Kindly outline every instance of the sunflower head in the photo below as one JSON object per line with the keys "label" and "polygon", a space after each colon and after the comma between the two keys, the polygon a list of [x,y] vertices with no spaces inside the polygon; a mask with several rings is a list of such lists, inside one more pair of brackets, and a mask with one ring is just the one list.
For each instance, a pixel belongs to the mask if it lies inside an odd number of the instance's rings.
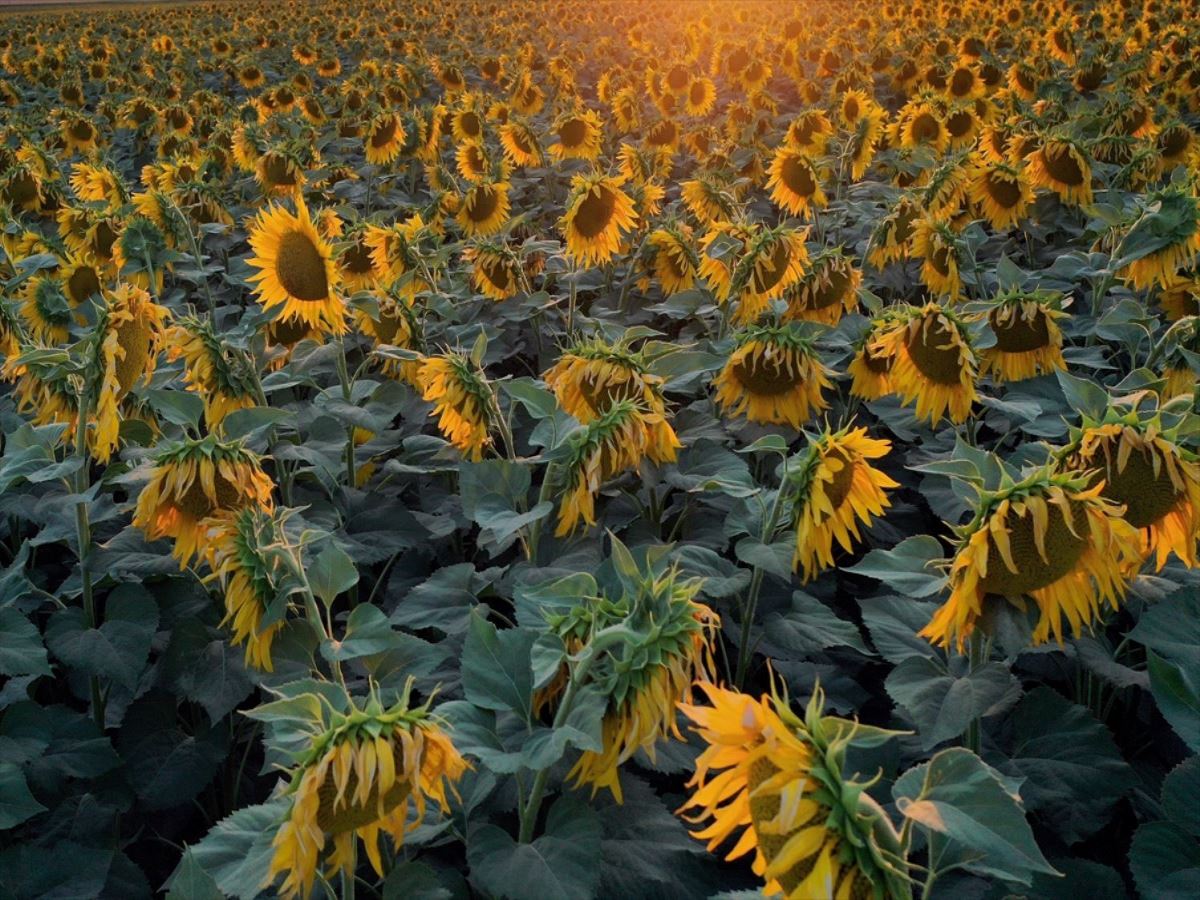
{"label": "sunflower head", "polygon": [[964,422],[976,397],[976,359],[966,325],[957,314],[938,304],[929,303],[921,307],[898,308],[890,322],[871,346],[873,355],[890,357],[889,381],[905,405],[916,402],[915,416],[934,425],[948,412],[952,422]]}
{"label": "sunflower head", "polygon": [[629,349],[624,343],[610,344],[600,339],[581,340],[566,350],[555,364],[544,374],[544,379],[562,409],[585,424],[597,418],[619,401],[632,400],[659,414],[665,414],[665,405],[662,395],[662,379],[649,373],[645,360],[642,355]]}
{"label": "sunflower head", "polygon": [[786,424],[798,429],[816,413],[828,407],[821,392],[830,386],[829,374],[812,345],[810,330],[798,322],[779,326],[751,326],[737,334],[733,351],[714,381],[717,403],[732,416],[745,415],[750,421],[762,424]]}
{"label": "sunflower head", "polygon": [[1123,507],[1102,496],[1103,484],[1091,484],[1091,475],[1076,471],[1056,472],[1043,468],[1016,482],[1006,476],[998,490],[980,492],[973,519],[959,530],[959,541],[949,570],[951,596],[920,634],[937,644],[962,646],[987,615],[989,603],[1006,601],[1026,611],[1030,600],[1037,615],[1031,637],[1036,645],[1055,639],[1061,643],[1066,627],[1077,635],[1100,618],[1104,604],[1116,609],[1142,559],[1142,543],[1136,528],[1123,519]]}
{"label": "sunflower head", "polygon": [[740,324],[754,322],[763,314],[771,300],[781,297],[801,279],[808,260],[808,254],[805,244],[808,230],[782,226],[774,228],[762,228],[753,233],[745,245],[742,255],[729,277],[729,295],[740,299],[734,318]]}
{"label": "sunflower head", "polygon": [[187,439],[168,445],[156,454],[149,481],[139,496],[133,520],[150,541],[166,537],[174,539],[173,554],[184,568],[195,555],[207,553],[212,537],[207,520],[216,515],[251,507],[268,511],[273,509],[272,482],[262,469],[259,458],[237,441],[227,441],[210,434],[201,439]]}
{"label": "sunflower head", "polygon": [[1066,363],[1062,355],[1063,337],[1057,321],[1067,316],[1060,308],[1062,297],[1058,293],[1039,291],[1031,292],[1011,291],[997,297],[988,305],[987,320],[996,342],[980,352],[980,375],[992,374],[998,381],[1014,382],[1065,369]]}
{"label": "sunflower head", "polygon": [[623,189],[623,179],[597,173],[592,175],[578,175],[573,178],[565,213],[559,223],[567,243],[567,252],[574,260],[586,266],[601,264],[611,259],[620,250],[622,233],[632,230],[638,221],[632,198]]}
{"label": "sunflower head", "polygon": [[859,306],[858,292],[863,276],[851,258],[839,247],[825,249],[810,257],[802,277],[785,294],[788,306],[783,316],[784,321],[811,321],[833,326],[839,322],[844,314],[852,312]]}
{"label": "sunflower head", "polygon": [[1127,230],[1121,240],[1123,257],[1130,260],[1121,271],[1122,276],[1139,291],[1155,285],[1164,290],[1176,281],[1180,269],[1193,264],[1200,249],[1200,200],[1190,191],[1176,185],[1149,194],[1146,199],[1147,206]]}
{"label": "sunflower head", "polygon": [[173,360],[181,358],[184,362],[184,379],[189,389],[199,394],[204,401],[205,421],[210,429],[217,429],[228,414],[257,405],[257,375],[253,359],[247,352],[240,350],[218,335],[209,321],[190,317],[178,322],[167,335],[168,357]]}
{"label": "sunflower head", "polygon": [[1057,195],[1064,204],[1075,206],[1090,206],[1093,200],[1091,167],[1086,152],[1077,140],[1063,136],[1050,136],[1025,157],[1033,185],[1051,191]]}
{"label": "sunflower head", "polygon": [[506,182],[481,182],[472,186],[466,193],[458,210],[457,221],[468,236],[486,237],[495,233],[502,228],[509,215],[510,203],[508,196],[509,186]]}
{"label": "sunflower head", "polygon": [[303,713],[291,714],[286,721],[273,717],[271,704],[248,714],[268,723],[268,739],[293,750],[285,795],[291,799],[291,808],[272,840],[273,854],[264,889],[283,876],[279,891],[284,898],[309,897],[321,866],[349,872],[360,839],[373,868],[382,877],[384,869],[379,837],[386,833],[398,850],[406,835],[421,823],[430,800],[444,812],[449,811],[448,793],[469,767],[427,702],[420,706],[411,705],[411,681],[394,705],[385,707],[375,688],[360,707],[346,692],[286,693],[281,697]]}
{"label": "sunflower head", "polygon": [[905,897],[912,890],[902,841],[884,810],[865,792],[870,785],[847,778],[844,769],[847,750],[860,740],[882,741],[894,734],[823,714],[824,695],[817,687],[802,719],[791,711],[786,698],[774,692],[757,700],[737,691],[699,683],[710,705],[681,704],[680,709],[693,722],[704,747],[689,785],[694,791],[680,811],[695,810],[686,820],[704,827],[692,833],[713,851],[735,835],[739,837],[725,859],[732,860],[754,851],[752,869],[764,882],[764,894],[792,897],[828,897],[840,900],[861,897]]}
{"label": "sunflower head", "polygon": [[495,400],[491,387],[482,371],[473,359],[455,351],[428,357],[420,366],[417,376],[423,399],[434,404],[431,414],[438,417],[438,426],[447,440],[473,461],[480,461],[485,447],[491,443],[490,431]]}

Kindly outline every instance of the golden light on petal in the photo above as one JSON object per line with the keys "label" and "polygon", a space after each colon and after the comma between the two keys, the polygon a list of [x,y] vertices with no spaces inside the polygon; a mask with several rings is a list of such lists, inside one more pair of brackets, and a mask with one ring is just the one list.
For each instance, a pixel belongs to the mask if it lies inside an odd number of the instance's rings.
{"label": "golden light on petal", "polygon": [[750,421],[762,424],[786,424],[798,429],[816,414],[828,407],[821,393],[830,386],[830,374],[813,349],[789,326],[772,328],[752,326],[739,336],[737,346],[714,381],[716,402],[727,415],[746,416]]}

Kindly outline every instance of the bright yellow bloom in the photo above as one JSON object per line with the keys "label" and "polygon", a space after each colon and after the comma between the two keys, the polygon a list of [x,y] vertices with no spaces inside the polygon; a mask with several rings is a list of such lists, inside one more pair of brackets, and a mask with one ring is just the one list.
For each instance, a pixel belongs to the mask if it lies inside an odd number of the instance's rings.
{"label": "bright yellow bloom", "polygon": [[965,328],[951,312],[933,303],[919,308],[914,307],[901,314],[898,321],[881,334],[872,345],[873,354],[891,358],[889,377],[892,386],[905,405],[916,402],[915,416],[935,426],[946,413],[954,423],[965,421],[976,398],[976,361]]}
{"label": "bright yellow bloom", "polygon": [[828,408],[821,392],[830,386],[830,374],[815,351],[794,326],[768,327],[754,326],[739,334],[736,347],[713,383],[716,390],[716,402],[731,416],[745,415],[750,421],[762,424],[786,424],[798,429],[816,413]]}
{"label": "bright yellow bloom", "polygon": [[421,387],[423,399],[434,403],[432,414],[438,416],[438,426],[445,438],[472,461],[480,461],[484,449],[491,441],[489,433],[492,399],[491,389],[482,373],[470,359],[458,353],[449,353],[439,356],[428,357],[420,366],[417,377]]}
{"label": "bright yellow bloom", "polygon": [[637,215],[630,197],[622,188],[623,179],[596,174],[591,176],[578,175],[573,178],[571,191],[564,216],[560,219],[559,226],[567,243],[567,254],[577,263],[586,266],[597,265],[608,261],[620,250],[622,232],[631,230],[637,225]]}
{"label": "bright yellow bloom", "polygon": [[988,322],[996,338],[996,343],[980,352],[980,375],[992,374],[997,381],[1015,382],[1066,369],[1066,362],[1062,355],[1063,335],[1056,322],[1067,314],[1053,306],[1058,296],[1019,293],[997,299],[988,314]]}

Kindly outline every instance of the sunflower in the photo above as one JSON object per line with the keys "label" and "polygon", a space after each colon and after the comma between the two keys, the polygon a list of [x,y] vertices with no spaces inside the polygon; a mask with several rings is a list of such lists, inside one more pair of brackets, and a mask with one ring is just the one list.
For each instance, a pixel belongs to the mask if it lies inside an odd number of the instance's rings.
{"label": "sunflower", "polygon": [[109,166],[80,162],[74,166],[69,182],[77,197],[83,202],[102,203],[109,207],[119,207],[129,199],[129,192],[119,174]]}
{"label": "sunflower", "polygon": [[255,162],[255,175],[259,183],[268,194],[276,196],[299,196],[300,189],[307,183],[303,164],[296,154],[281,148],[272,148],[264,151]]}
{"label": "sunflower", "polygon": [[[372,259],[371,250],[366,241],[366,227],[360,224],[352,227],[347,234],[339,236],[344,238],[344,243],[336,258],[339,280],[348,294],[373,288],[379,279],[379,274]],[[323,235],[329,240],[335,236],[327,233]]]}
{"label": "sunflower", "polygon": [[622,232],[631,230],[637,225],[637,215],[631,198],[622,188],[623,178],[607,176],[599,173],[591,175],[576,175],[573,179],[565,213],[558,223],[567,243],[567,254],[578,264],[588,266],[601,264],[610,260],[620,249]]}
{"label": "sunflower", "polygon": [[973,167],[967,189],[968,194],[980,215],[986,218],[991,226],[998,231],[1012,229],[1026,213],[1034,198],[1032,186],[1023,167],[1016,167],[989,158],[978,161]]}
{"label": "sunflower", "polygon": [[[556,363],[542,376],[561,408],[580,422],[586,424],[598,418],[619,401],[630,400],[649,411],[662,415],[666,412],[662,391],[662,379],[649,373],[644,358],[621,344],[611,345],[599,339],[580,341],[565,351]],[[675,441],[674,433],[664,419],[660,426],[665,430],[661,437],[666,444]]]}
{"label": "sunflower", "polygon": [[1145,554],[1155,556],[1157,570],[1162,570],[1172,552],[1191,569],[1197,566],[1196,546],[1200,531],[1200,468],[1195,455],[1180,447],[1174,430],[1164,430],[1159,416],[1144,420],[1135,412],[1122,415],[1114,411],[1099,421],[1085,421],[1065,453],[1064,465],[1073,471],[1093,472],[1093,484],[1101,484],[1101,496],[1124,507],[1123,520],[1140,531]]}
{"label": "sunflower", "polygon": [[900,111],[900,145],[905,148],[928,147],[939,155],[945,153],[951,139],[944,120],[929,103],[912,103]]}
{"label": "sunflower", "polygon": [[283,628],[287,605],[285,587],[289,573],[277,550],[287,545],[279,519],[273,513],[254,507],[245,507],[235,512],[219,515],[207,521],[207,561],[212,571],[205,581],[219,581],[224,596],[225,614],[221,624],[232,629],[232,646],[245,645],[245,665],[268,673],[273,671],[271,652],[273,642]]}
{"label": "sunflower", "polygon": [[835,538],[844,551],[851,552],[855,541],[861,540],[858,522],[870,527],[872,516],[881,516],[890,503],[884,490],[897,487],[898,483],[871,465],[869,460],[885,457],[891,448],[890,441],[869,439],[865,428],[825,433],[810,442],[798,467],[791,475],[795,498],[796,545],[792,568],[803,568],[803,582],[809,581],[822,570],[833,565],[833,545]]}
{"label": "sunflower", "polygon": [[99,337],[98,362],[102,368],[101,383],[95,401],[95,431],[91,435],[92,451],[98,461],[107,462],[119,444],[120,406],[123,400],[139,382],[148,382],[155,370],[158,354],[164,343],[170,311],[155,303],[147,292],[128,284],[122,284],[105,295],[106,305],[97,326]]}
{"label": "sunflower", "polygon": [[59,271],[63,290],[72,306],[78,306],[93,297],[101,294],[103,287],[101,269],[84,254],[70,254]]}
{"label": "sunflower", "polygon": [[431,414],[438,416],[438,426],[447,440],[472,461],[481,461],[484,448],[492,442],[489,433],[493,407],[495,403],[491,388],[482,372],[469,357],[456,353],[449,352],[443,355],[427,357],[421,364],[417,375],[423,399],[435,404]]}
{"label": "sunflower", "polygon": [[610,698],[601,723],[601,751],[584,751],[568,775],[577,787],[590,783],[593,795],[602,788],[610,790],[618,803],[623,801],[618,768],[641,750],[653,761],[657,743],[672,738],[685,740],[677,725],[677,704],[692,702],[693,685],[715,681],[714,638],[720,617],[697,599],[702,583],[700,579],[681,580],[673,569],[639,583],[637,596],[612,603],[593,603],[588,610],[556,617],[550,627],[568,646],[586,639],[588,631],[620,623],[630,627],[645,621],[653,624],[654,632],[624,646],[604,679]]}
{"label": "sunflower", "polygon": [[479,242],[463,250],[463,259],[472,265],[472,282],[478,291],[493,300],[502,301],[517,295],[521,289],[523,279],[522,264],[517,252],[505,244]]}
{"label": "sunflower", "polygon": [[224,441],[212,433],[201,439],[186,439],[169,445],[156,454],[150,481],[141,491],[132,521],[151,541],[167,537],[174,539],[173,555],[184,569],[195,555],[206,555],[212,540],[208,520],[215,515],[252,507],[267,511],[273,510],[272,482],[263,471],[258,457],[244,448],[240,442]]}
{"label": "sunflower", "polygon": [[788,424],[798,429],[816,413],[828,408],[821,392],[830,386],[830,374],[809,341],[796,324],[779,326],[752,326],[737,334],[734,350],[714,380],[717,404],[732,416],[745,415],[750,421],[761,424]]}
{"label": "sunflower", "polygon": [[599,157],[604,130],[604,124],[598,114],[591,110],[584,110],[565,114],[556,121],[551,129],[557,141],[548,147],[549,154],[557,161],[576,159],[594,161]]}
{"label": "sunflower", "polygon": [[992,374],[999,382],[1015,382],[1066,369],[1066,363],[1062,355],[1063,335],[1056,322],[1067,315],[1058,308],[1060,295],[1049,293],[1033,293],[1013,292],[996,298],[987,314],[988,323],[996,338],[995,344],[982,350],[980,357],[980,375]]}
{"label": "sunflower", "polygon": [[87,118],[78,114],[73,114],[63,121],[61,128],[61,136],[68,154],[77,153],[85,155],[97,149],[99,141],[99,133],[95,125]]}
{"label": "sunflower", "polygon": [[280,307],[281,318],[300,320],[310,327],[338,334],[345,330],[345,306],[338,293],[338,270],[334,260],[331,246],[319,233],[301,196],[297,195],[295,215],[280,205],[272,205],[258,214],[250,229],[249,242],[254,255],[248,263],[259,271],[250,278],[265,310]]}
{"label": "sunflower", "polygon": [[[362,309],[355,310],[355,318],[362,333],[374,339],[376,344],[413,351],[417,345],[420,326],[418,317],[411,304],[411,298],[397,297],[377,291],[372,293],[377,309],[372,315]],[[383,372],[390,377],[407,382],[415,387],[420,388],[418,375],[421,363],[419,359],[381,353]]]}
{"label": "sunflower", "polygon": [[673,226],[669,225],[654,230],[646,239],[647,251],[650,255],[652,269],[662,288],[664,295],[669,296],[692,288],[698,275],[700,262],[691,241],[691,230],[685,225]]}
{"label": "sunflower", "polygon": [[711,180],[699,178],[680,183],[680,193],[684,204],[700,225],[707,226],[729,221],[733,218],[735,207],[735,199],[725,188]]}
{"label": "sunflower", "polygon": [[492,169],[492,163],[485,148],[481,143],[473,141],[466,141],[459,145],[455,153],[456,166],[459,174],[463,179],[475,183],[483,180]]}
{"label": "sunflower", "polygon": [[1200,279],[1193,273],[1178,274],[1171,278],[1158,294],[1157,299],[1168,322],[1175,322],[1188,316],[1200,315]]}
{"label": "sunflower", "polygon": [[711,78],[699,76],[691,79],[686,89],[685,98],[685,112],[690,116],[702,117],[708,115],[714,107],[717,93],[715,84]]}
{"label": "sunflower", "polygon": [[959,261],[962,250],[960,240],[952,225],[932,218],[925,218],[916,223],[912,240],[912,256],[923,259],[921,270],[922,281],[930,291],[953,301],[959,297],[962,286],[959,270]]}
{"label": "sunflower", "polygon": [[1178,187],[1169,188],[1149,194],[1146,199],[1147,205],[1157,205],[1153,214],[1147,210],[1126,233],[1123,243],[1129,247],[1138,246],[1144,253],[1121,269],[1119,274],[1140,291],[1155,285],[1165,290],[1175,280],[1180,269],[1191,265],[1200,251],[1200,205],[1196,197]]}
{"label": "sunflower", "polygon": [[911,250],[912,240],[921,212],[920,208],[909,198],[902,198],[891,211],[882,218],[872,232],[868,245],[867,260],[873,267],[882,268],[888,264],[908,257]]}
{"label": "sunflower", "polygon": [[184,381],[189,389],[199,394],[204,403],[205,420],[210,430],[218,428],[229,413],[257,406],[257,381],[251,358],[246,353],[237,351],[216,333],[209,322],[196,319],[184,319],[167,333],[165,342],[168,347],[168,358],[172,360],[182,359],[184,363]]}
{"label": "sunflower", "polygon": [[895,319],[871,345],[873,355],[890,357],[889,381],[905,406],[916,402],[915,416],[934,425],[948,412],[953,423],[966,421],[976,396],[976,361],[965,326],[952,312],[934,303],[897,310]]}
{"label": "sunflower", "polygon": [[681,445],[662,414],[648,410],[633,398],[612,401],[605,411],[589,422],[570,439],[570,452],[565,464],[567,475],[559,510],[555,537],[564,537],[575,531],[581,519],[588,527],[595,524],[595,498],[604,483],[622,472],[637,468],[644,458],[657,463],[673,462]]}
{"label": "sunflower", "polygon": [[734,860],[754,850],[753,871],[764,880],[763,894],[805,900],[812,898],[835,900],[872,897],[896,900],[912,895],[901,840],[887,815],[866,792],[867,785],[849,780],[843,774],[845,752],[859,725],[823,714],[824,694],[815,690],[803,721],[791,711],[786,700],[774,694],[754,698],[707,682],[698,683],[711,705],[680,704],[680,709],[693,724],[704,748],[695,762],[695,774],[687,785],[694,790],[679,812],[688,822],[705,826],[691,833],[713,851],[738,834],[725,860]]}
{"label": "sunflower", "polygon": [[430,799],[445,813],[449,810],[447,794],[469,767],[427,705],[411,708],[408,685],[398,703],[386,709],[374,693],[361,708],[345,693],[332,702],[327,693],[302,695],[312,701],[301,706],[315,711],[306,731],[310,740],[289,772],[285,795],[292,802],[287,817],[272,839],[273,856],[263,889],[284,875],[278,894],[285,898],[310,897],[323,861],[331,872],[342,871],[352,877],[357,842],[361,840],[372,867],[381,878],[386,874],[378,838],[388,835],[397,851],[406,835],[422,823]]}
{"label": "sunflower", "polygon": [[812,321],[835,326],[845,313],[853,312],[859,304],[857,292],[861,284],[862,273],[840,247],[825,249],[810,257],[805,271],[800,279],[783,295],[789,304],[783,315],[783,321]]}
{"label": "sunflower", "polygon": [[482,182],[472,186],[465,195],[461,204],[456,218],[466,235],[474,237],[485,237],[493,234],[500,230],[508,218],[510,207],[508,195],[510,185],[505,182]]}
{"label": "sunflower", "polygon": [[67,340],[72,319],[70,303],[63,289],[63,283],[55,275],[39,274],[29,280],[22,291],[23,299],[20,308],[20,313],[28,328],[30,334],[37,342],[47,344],[61,344]]}
{"label": "sunflower", "polygon": [[[402,221],[387,227],[367,225],[363,239],[370,252],[371,263],[377,273],[377,284],[389,288],[402,279],[418,265],[413,248],[427,227],[420,213],[415,213]],[[421,279],[410,276],[398,289],[405,297],[412,297],[421,291],[430,290],[429,286]]]}
{"label": "sunflower", "polygon": [[[719,300],[732,296],[739,300],[734,317],[735,323],[744,324],[757,320],[765,311],[772,300],[781,297],[801,279],[808,261],[808,256],[805,241],[808,232],[783,225],[773,229],[760,227],[757,231],[748,232],[743,253],[728,275],[728,289],[718,283],[715,291]],[[701,272],[712,283],[722,275],[713,267],[706,268],[702,263]]]}
{"label": "sunflower", "polygon": [[821,174],[808,155],[790,146],[782,145],[776,152],[768,170],[770,178],[767,183],[771,199],[778,207],[794,216],[806,217],[810,209],[820,209],[826,205],[827,199],[821,187]]}
{"label": "sunflower", "polygon": [[824,154],[827,144],[835,132],[835,128],[825,113],[820,110],[807,110],[799,115],[790,123],[785,136],[785,145],[810,158],[818,157]]}
{"label": "sunflower", "polygon": [[364,147],[366,162],[376,165],[387,165],[399,156],[405,144],[406,136],[404,128],[399,116],[392,112],[384,112],[373,118],[367,126],[364,135]]}
{"label": "sunflower", "polygon": [[1052,474],[1043,470],[998,491],[982,493],[973,520],[962,529],[950,570],[950,597],[920,634],[938,645],[963,647],[984,613],[985,600],[991,597],[1007,599],[1023,609],[1026,596],[1033,601],[1040,616],[1032,633],[1035,645],[1054,639],[1061,643],[1066,623],[1076,636],[1100,617],[1102,601],[1116,610],[1142,558],[1142,541],[1137,529],[1122,518],[1122,507],[1102,496],[1103,484],[1088,486],[1089,476],[1077,473]]}
{"label": "sunflower", "polygon": [[516,166],[529,167],[541,165],[542,159],[542,151],[536,133],[526,122],[513,120],[499,127],[500,144],[506,157]]}
{"label": "sunflower", "polygon": [[1076,206],[1090,206],[1093,200],[1091,167],[1085,152],[1076,141],[1062,137],[1051,137],[1025,157],[1033,186],[1053,191],[1064,204]]}
{"label": "sunflower", "polygon": [[869,401],[874,401],[895,391],[891,376],[893,358],[880,348],[878,342],[878,330],[886,326],[886,322],[875,322],[856,346],[855,354],[846,370],[852,379],[850,391],[851,395]]}

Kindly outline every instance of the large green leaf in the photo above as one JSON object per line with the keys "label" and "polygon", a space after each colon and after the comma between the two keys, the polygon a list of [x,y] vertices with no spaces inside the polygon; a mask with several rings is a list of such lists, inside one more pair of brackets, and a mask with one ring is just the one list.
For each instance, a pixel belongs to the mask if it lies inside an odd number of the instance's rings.
{"label": "large green leaf", "polygon": [[1169,822],[1152,822],[1141,825],[1134,836],[1129,853],[1130,866],[1141,897],[1147,900],[1194,900],[1200,887],[1200,842],[1181,828]]}
{"label": "large green leaf", "polygon": [[153,597],[141,585],[123,584],[112,590],[104,605],[105,621],[97,628],[87,628],[82,608],[71,607],[60,610],[52,616],[46,630],[47,645],[57,658],[73,668],[85,673],[110,678],[130,689],[135,688],[147,661],[158,620],[158,607]]}
{"label": "large green leaf", "polygon": [[940,542],[931,536],[920,535],[907,538],[890,550],[874,549],[868,552],[858,564],[843,568],[847,572],[876,579],[908,597],[922,598],[930,596],[943,589],[947,579],[935,569],[932,564],[943,557],[944,551]]}
{"label": "large green leaf", "polygon": [[532,717],[532,683],[531,651],[538,633],[530,629],[522,628],[498,630],[478,611],[472,614],[461,662],[461,669],[463,685],[468,700],[477,705],[491,710],[511,710],[527,721]]}
{"label": "large green leaf", "polygon": [[32,674],[37,675],[49,675],[51,671],[46,652],[36,626],[14,608],[0,608],[0,675],[11,676]]}
{"label": "large green leaf", "polygon": [[[200,842],[190,848],[193,862],[215,879],[218,890],[239,900],[251,900],[258,896],[267,875],[272,855],[271,840],[287,809],[287,800],[276,799],[263,804],[244,807],[218,822]],[[175,879],[181,877],[183,867],[182,862],[168,881],[168,887],[173,889]]]}
{"label": "large green leaf", "polygon": [[1176,733],[1194,752],[1200,752],[1200,665],[1174,664],[1152,651],[1147,651],[1147,661],[1151,690],[1161,712]]}
{"label": "large green leaf", "polygon": [[886,686],[888,693],[912,718],[917,727],[923,748],[929,749],[944,741],[959,737],[973,720],[1002,712],[1011,706],[1020,695],[1020,683],[1005,666],[998,663],[987,663],[970,672],[963,656],[952,657],[948,671],[936,659],[920,656],[912,656],[902,661],[887,677]]}
{"label": "large green leaf", "polygon": [[18,766],[7,763],[0,763],[0,830],[10,829],[47,809],[37,801],[30,792],[23,772]]}

